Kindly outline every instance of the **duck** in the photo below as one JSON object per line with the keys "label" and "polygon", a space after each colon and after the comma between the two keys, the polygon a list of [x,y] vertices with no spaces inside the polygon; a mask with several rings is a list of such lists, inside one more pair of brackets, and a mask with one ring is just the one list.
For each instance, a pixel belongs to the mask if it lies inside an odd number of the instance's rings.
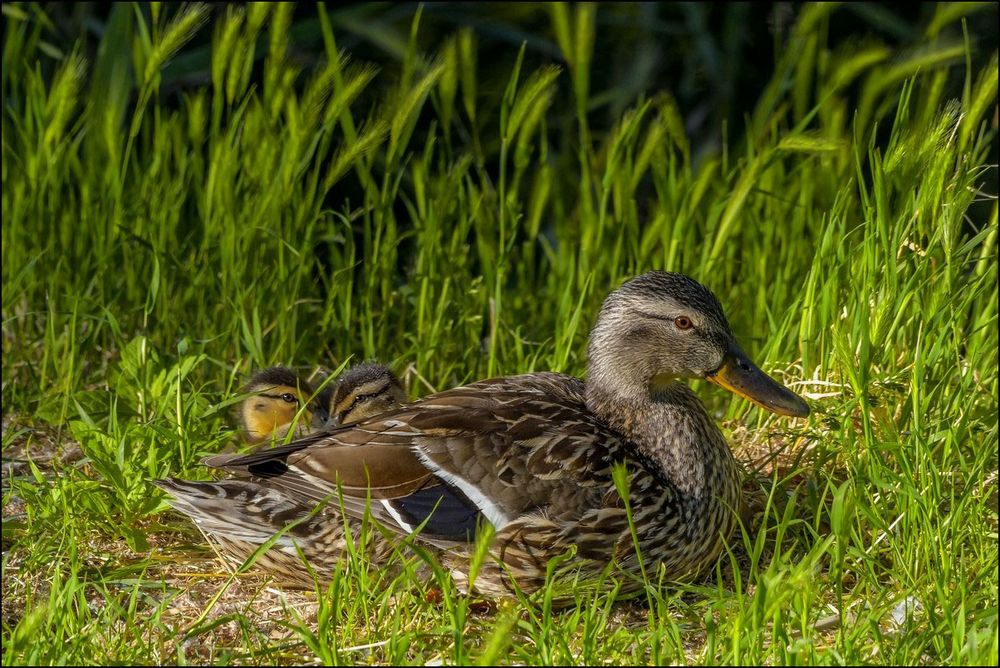
{"label": "duck", "polygon": [[328,401],[329,425],[333,427],[354,423],[394,408],[406,402],[406,394],[401,382],[389,367],[377,362],[364,362],[351,367],[339,377],[331,393]]}
{"label": "duck", "polygon": [[[329,580],[344,561],[346,546],[368,513],[386,529],[370,541],[368,556],[377,561],[411,541],[435,555],[461,591],[499,598],[532,595],[553,586],[555,599],[594,589],[621,596],[644,589],[652,577],[686,581],[716,562],[738,523],[741,489],[740,471],[725,438],[686,379],[704,379],[767,410],[787,417],[807,417],[810,409],[803,399],[762,371],[739,346],[717,298],[706,286],[683,274],[653,270],[630,279],[606,296],[589,336],[586,380],[554,371],[487,379],[433,394],[350,424],[342,424],[281,447],[247,455],[215,455],[202,462],[233,477],[213,483],[170,479],[156,482],[205,533],[247,557],[269,539],[273,542],[256,563],[284,579]],[[485,542],[487,558],[472,567],[477,542]]]}
{"label": "duck", "polygon": [[240,393],[248,395],[238,406],[237,419],[243,441],[249,444],[260,444],[282,440],[294,424],[296,436],[304,436],[328,425],[328,410],[330,390],[324,390],[325,394],[315,394],[310,384],[289,368],[282,366],[272,366],[256,372],[242,389]]}

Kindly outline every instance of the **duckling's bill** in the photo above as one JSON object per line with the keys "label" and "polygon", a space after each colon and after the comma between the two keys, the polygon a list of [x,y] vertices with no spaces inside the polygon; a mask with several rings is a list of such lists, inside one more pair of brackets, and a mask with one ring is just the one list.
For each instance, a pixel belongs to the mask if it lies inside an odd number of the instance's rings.
{"label": "duckling's bill", "polygon": [[740,348],[733,345],[718,370],[706,376],[707,380],[749,400],[759,406],[777,414],[795,417],[805,417],[809,415],[809,408],[804,400],[786,387],[766,374],[746,356]]}

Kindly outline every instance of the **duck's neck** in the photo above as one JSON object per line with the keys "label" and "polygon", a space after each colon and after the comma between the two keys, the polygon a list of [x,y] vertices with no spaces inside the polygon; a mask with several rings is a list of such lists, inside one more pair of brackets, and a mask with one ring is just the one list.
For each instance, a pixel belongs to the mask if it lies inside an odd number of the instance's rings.
{"label": "duck's neck", "polygon": [[629,440],[661,469],[666,478],[683,494],[692,499],[716,499],[726,503],[735,503],[738,499],[737,468],[725,439],[693,391],[681,382],[665,382],[651,387],[633,388],[609,387],[600,383],[590,383],[588,376],[587,397],[588,407]]}

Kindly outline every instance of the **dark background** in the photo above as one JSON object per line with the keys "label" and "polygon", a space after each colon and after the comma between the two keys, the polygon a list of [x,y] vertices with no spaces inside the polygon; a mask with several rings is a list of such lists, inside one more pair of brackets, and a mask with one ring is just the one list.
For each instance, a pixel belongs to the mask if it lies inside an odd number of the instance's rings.
{"label": "dark background", "polygon": [[[763,88],[773,75],[775,58],[800,12],[803,3],[606,3],[598,6],[591,89],[595,101],[587,115],[594,131],[608,128],[639,95],[667,89],[677,100],[696,155],[718,148],[724,123],[732,140],[737,139]],[[422,53],[433,53],[444,39],[466,25],[475,31],[479,46],[479,94],[487,99],[501,96],[521,44],[526,43],[525,72],[545,63],[563,63],[553,31],[549,10],[543,3],[418,3],[331,3],[326,6],[340,49],[358,60],[378,64],[386,76],[398,72],[416,12],[423,7],[417,39]],[[934,16],[935,3],[893,3],[845,3],[831,14],[829,34],[829,49],[852,43],[880,42],[895,50],[920,49],[925,28]],[[45,39],[63,53],[81,39],[85,54],[92,60],[112,9],[109,3],[50,3],[43,8],[52,22]],[[209,83],[211,25],[203,28],[165,68],[161,85],[161,102],[169,104],[171,95],[184,88]],[[306,67],[325,56],[315,5],[299,2],[294,12],[290,56]],[[967,26],[974,73],[998,49],[996,2],[969,15]],[[960,96],[964,76],[951,76],[949,96]],[[964,40],[954,26],[941,35],[941,39]],[[266,38],[258,44],[258,68],[263,65]],[[216,17],[226,10],[221,3],[212,9]],[[149,7],[141,4],[137,10],[149,15]],[[165,12],[176,11],[176,7],[164,3]]]}

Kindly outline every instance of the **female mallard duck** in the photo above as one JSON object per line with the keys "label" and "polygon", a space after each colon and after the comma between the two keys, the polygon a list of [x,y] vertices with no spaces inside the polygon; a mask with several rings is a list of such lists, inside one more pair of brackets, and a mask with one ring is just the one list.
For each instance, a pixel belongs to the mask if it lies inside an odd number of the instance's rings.
{"label": "female mallard duck", "polygon": [[[307,581],[298,548],[321,577],[330,577],[346,545],[343,517],[356,528],[370,498],[370,513],[395,534],[435,547],[459,585],[491,596],[534,591],[544,584],[549,561],[555,556],[555,583],[611,587],[604,575],[612,567],[625,576],[620,592],[641,588],[640,574],[658,572],[670,580],[692,575],[715,561],[735,526],[740,493],[738,467],[722,435],[694,393],[680,379],[702,377],[781,415],[804,416],[810,412],[803,400],[756,368],[737,344],[717,299],[704,286],[682,275],[655,271],[632,279],[607,296],[590,337],[587,381],[556,373],[538,373],[488,380],[435,394],[409,405],[272,450],[242,456],[219,455],[205,462],[244,478],[213,482],[159,481],[181,508],[208,533],[247,555],[278,532],[283,532],[258,564]],[[468,582],[469,545],[490,524],[489,554],[473,583]],[[628,493],[624,501],[614,482],[613,470],[623,470]]]}

